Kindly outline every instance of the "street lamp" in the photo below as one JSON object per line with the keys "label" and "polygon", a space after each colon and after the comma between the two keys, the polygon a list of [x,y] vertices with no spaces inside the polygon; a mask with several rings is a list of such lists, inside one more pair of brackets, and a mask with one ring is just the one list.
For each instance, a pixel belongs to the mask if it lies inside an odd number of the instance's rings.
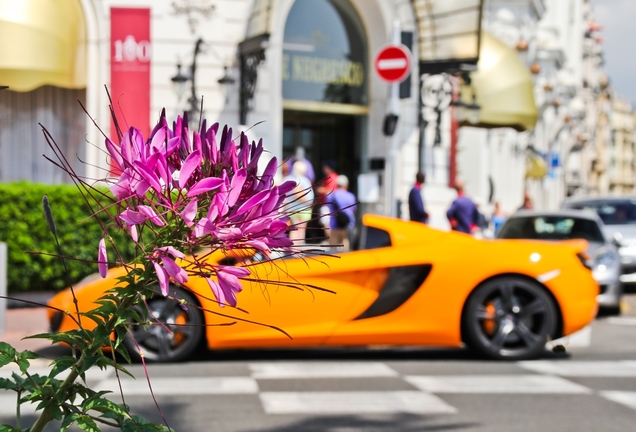
{"label": "street lamp", "polygon": [[[476,70],[480,52],[483,0],[411,0],[417,19],[419,58],[420,93],[419,108],[419,170],[425,172],[425,133],[428,122],[425,118],[425,108],[432,109],[436,114],[436,128],[434,146],[441,146],[441,112],[452,104],[460,108],[460,115],[466,115],[468,120],[477,118],[478,106],[475,100],[470,103],[453,100],[454,91],[448,75],[444,75],[441,84],[436,76],[440,74],[460,74],[467,76],[466,72]],[[454,165],[455,138],[451,138],[451,165]],[[435,81],[430,86],[425,82],[431,80]],[[450,178],[452,184],[455,179]]]}
{"label": "street lamp", "polygon": [[194,121],[199,113],[199,100],[197,96],[196,79],[197,57],[202,51],[204,42],[200,37],[196,42],[192,61],[186,73],[182,73],[181,68],[181,63],[177,63],[177,74],[170,79],[174,84],[178,102],[178,104],[185,93],[187,81],[191,82],[190,83],[191,96],[188,99],[188,108],[186,111],[188,115],[189,121]]}

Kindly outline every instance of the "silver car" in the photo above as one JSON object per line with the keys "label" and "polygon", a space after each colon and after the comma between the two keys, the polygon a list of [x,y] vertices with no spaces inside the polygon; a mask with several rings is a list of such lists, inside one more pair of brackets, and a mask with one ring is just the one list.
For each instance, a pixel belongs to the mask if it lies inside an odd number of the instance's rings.
{"label": "silver car", "polygon": [[603,233],[603,223],[596,213],[573,210],[563,210],[554,212],[526,211],[520,211],[509,218],[500,229],[497,238],[508,239],[531,239],[553,241],[576,239],[584,239],[590,244],[586,252],[591,257],[587,264],[591,269],[600,289],[598,299],[598,303],[605,314],[619,314],[622,294],[622,285],[620,281],[621,269],[621,261],[616,247],[612,240]]}
{"label": "silver car", "polygon": [[593,198],[570,198],[564,202],[563,208],[593,211],[598,214],[604,224],[604,231],[607,238],[612,239],[617,246],[621,260],[622,268],[621,282],[629,284],[636,284],[636,197],[595,197]]}

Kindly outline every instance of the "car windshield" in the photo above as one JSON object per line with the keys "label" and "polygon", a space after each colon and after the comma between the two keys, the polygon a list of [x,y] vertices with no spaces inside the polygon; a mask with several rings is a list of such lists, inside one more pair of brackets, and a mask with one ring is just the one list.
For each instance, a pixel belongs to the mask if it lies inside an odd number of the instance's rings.
{"label": "car windshield", "polygon": [[573,203],[568,205],[568,208],[592,211],[596,212],[606,225],[632,224],[636,224],[636,200],[631,200],[617,201],[613,200],[611,201],[600,201]]}
{"label": "car windshield", "polygon": [[598,225],[594,220],[565,216],[530,216],[526,217],[518,217],[512,218],[505,223],[498,234],[498,238],[511,239],[563,240],[572,239],[584,239],[593,242],[605,242],[604,237]]}

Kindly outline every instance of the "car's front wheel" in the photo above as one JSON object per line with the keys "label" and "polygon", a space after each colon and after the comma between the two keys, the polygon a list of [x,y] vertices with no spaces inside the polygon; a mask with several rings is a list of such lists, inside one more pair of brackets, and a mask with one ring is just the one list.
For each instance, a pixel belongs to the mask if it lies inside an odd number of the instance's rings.
{"label": "car's front wheel", "polygon": [[176,362],[188,359],[200,345],[204,336],[204,317],[200,309],[196,307],[197,303],[192,294],[180,288],[175,291],[171,286],[169,298],[157,293],[151,298],[147,300],[149,325],[134,324],[130,326],[130,332],[123,341],[132,358],[139,360],[139,350],[143,353],[144,359],[153,362]]}
{"label": "car's front wheel", "polygon": [[554,302],[541,286],[532,281],[517,277],[503,277],[484,282],[470,296],[464,310],[462,325],[464,340],[468,346],[491,358],[511,360],[521,360],[535,358],[543,351],[549,336],[554,334],[557,324],[557,312]]}

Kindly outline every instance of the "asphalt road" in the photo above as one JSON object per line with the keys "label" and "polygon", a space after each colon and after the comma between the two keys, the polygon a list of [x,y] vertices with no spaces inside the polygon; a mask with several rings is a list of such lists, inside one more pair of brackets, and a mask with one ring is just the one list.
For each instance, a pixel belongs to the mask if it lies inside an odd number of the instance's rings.
{"label": "asphalt road", "polygon": [[[627,296],[629,308],[621,317],[600,317],[589,328],[563,343],[569,353],[559,358],[549,351],[537,362],[505,362],[485,361],[465,350],[405,349],[368,349],[235,351],[204,354],[194,362],[170,365],[150,365],[149,376],[159,405],[169,425],[178,431],[294,432],[413,431],[636,431],[636,294]],[[137,365],[131,368],[138,380],[122,379],[127,402],[136,413],[157,422],[163,421],[149,395],[143,369]],[[117,390],[117,383],[112,373],[95,373],[89,377],[90,384],[105,389]],[[9,420],[13,407],[4,399],[0,404],[0,420]]]}

